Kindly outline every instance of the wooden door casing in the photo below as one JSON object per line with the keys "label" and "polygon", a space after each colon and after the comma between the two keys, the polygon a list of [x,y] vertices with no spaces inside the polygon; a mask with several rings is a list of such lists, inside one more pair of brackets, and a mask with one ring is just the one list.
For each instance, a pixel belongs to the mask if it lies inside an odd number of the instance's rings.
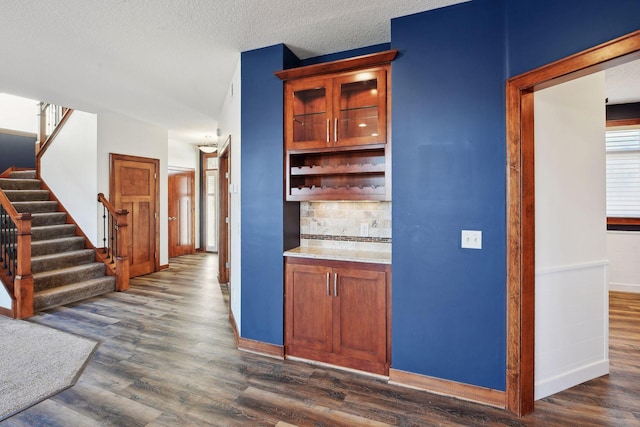
{"label": "wooden door casing", "polygon": [[230,231],[231,220],[229,196],[230,170],[231,155],[230,151],[231,137],[229,136],[223,146],[218,150],[219,162],[219,175],[218,179],[219,187],[218,195],[219,197],[218,234],[219,238],[218,247],[218,279],[219,283],[230,283]]}
{"label": "wooden door casing", "polygon": [[195,178],[195,171],[182,169],[170,168],[168,178],[168,224],[169,258],[173,257],[195,253],[195,196],[194,192]]}
{"label": "wooden door casing", "polygon": [[159,261],[157,255],[159,251],[159,226],[157,219],[159,196],[159,186],[157,176],[159,165],[159,160],[111,153],[110,157],[111,161],[110,186],[110,199],[116,208],[128,209],[128,235],[130,267],[130,278],[159,270]]}

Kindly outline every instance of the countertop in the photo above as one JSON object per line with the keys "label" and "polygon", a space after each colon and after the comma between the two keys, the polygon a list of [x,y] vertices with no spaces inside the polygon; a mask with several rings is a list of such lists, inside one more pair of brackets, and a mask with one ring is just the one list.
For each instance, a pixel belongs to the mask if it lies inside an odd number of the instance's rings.
{"label": "countertop", "polygon": [[361,262],[383,264],[391,264],[391,252],[381,251],[365,251],[342,249],[334,249],[311,247],[298,247],[284,252],[284,256],[304,258],[320,259],[342,261]]}

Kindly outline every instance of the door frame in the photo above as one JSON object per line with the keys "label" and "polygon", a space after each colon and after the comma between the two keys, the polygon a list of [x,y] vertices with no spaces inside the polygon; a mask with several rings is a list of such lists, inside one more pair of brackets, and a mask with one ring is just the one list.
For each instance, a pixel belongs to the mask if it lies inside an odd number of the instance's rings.
{"label": "door frame", "polygon": [[622,64],[640,58],[640,31],[636,31],[507,80],[506,85],[507,202],[507,324],[506,409],[522,417],[534,410],[535,315],[535,224],[534,91],[549,87]]}
{"label": "door frame", "polygon": [[[187,168],[181,167],[169,166],[168,169],[167,185],[172,172],[183,173],[190,173],[190,177],[192,190],[190,198],[192,207],[190,214],[191,228],[191,253],[195,253],[195,241],[196,243],[195,232],[196,228],[195,223],[195,202],[196,198],[195,196],[196,192],[195,185],[195,176],[196,172],[195,168]],[[170,248],[169,235],[168,236],[168,252],[170,252]],[[168,193],[168,200],[170,196]],[[168,202],[168,209],[170,205]]]}
{"label": "door frame", "polygon": [[[229,136],[224,143],[218,150],[218,156],[219,160],[218,169],[219,179],[218,177],[219,188],[218,195],[219,199],[218,208],[218,224],[219,228],[218,233],[218,279],[219,283],[230,283],[230,267],[226,267],[231,263],[230,247],[231,209],[230,211],[229,188],[231,173],[231,136]],[[225,220],[228,216],[228,222]],[[226,185],[222,184],[226,181]]]}
{"label": "door frame", "polygon": [[[160,163],[159,159],[148,158],[144,157],[121,154],[113,153],[109,153],[110,159],[109,182],[109,200],[115,200],[115,164],[116,160],[149,163],[154,164],[156,177],[154,180],[155,206],[154,205],[155,213],[153,218],[155,234],[154,237],[155,243],[154,272],[159,271],[160,269],[160,224],[159,220],[160,212],[160,189],[159,178],[160,168],[159,170]],[[130,260],[133,254],[129,254]],[[129,218],[128,223],[130,224]]]}
{"label": "door frame", "polygon": [[[220,208],[219,205],[220,200],[218,195],[219,189],[219,166],[215,169],[209,169],[206,165],[209,158],[219,158],[217,151],[213,153],[201,153],[200,162],[200,196],[201,204],[200,213],[201,223],[199,228],[201,233],[200,240],[201,250],[209,253],[208,246],[208,232],[209,226],[208,193],[207,172],[210,171],[215,170],[218,175],[216,182],[216,208],[215,217],[216,221],[213,227],[219,227],[218,222]],[[219,244],[220,243],[216,242],[215,250],[210,252],[217,253]],[[216,236],[218,241],[220,236]]]}

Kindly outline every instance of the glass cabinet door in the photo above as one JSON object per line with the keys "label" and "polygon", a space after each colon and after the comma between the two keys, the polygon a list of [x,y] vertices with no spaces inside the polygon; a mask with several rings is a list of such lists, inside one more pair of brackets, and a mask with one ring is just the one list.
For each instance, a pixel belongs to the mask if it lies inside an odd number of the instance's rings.
{"label": "glass cabinet door", "polygon": [[384,69],[374,69],[351,74],[343,77],[336,78],[334,82],[335,99],[334,104],[334,144],[341,146],[382,143],[386,142],[386,74]]}
{"label": "glass cabinet door", "polygon": [[322,79],[293,82],[287,88],[286,95],[290,104],[285,117],[287,146],[290,149],[318,148],[330,145],[331,127],[331,98],[332,86]]}

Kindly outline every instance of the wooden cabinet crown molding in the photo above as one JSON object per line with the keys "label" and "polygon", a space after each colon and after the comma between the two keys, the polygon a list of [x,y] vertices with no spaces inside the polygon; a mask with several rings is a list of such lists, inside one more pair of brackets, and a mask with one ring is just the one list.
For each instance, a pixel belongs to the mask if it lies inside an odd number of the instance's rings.
{"label": "wooden cabinet crown molding", "polygon": [[274,73],[283,81],[313,76],[350,71],[375,66],[386,64],[394,60],[399,50],[393,49],[386,51],[340,60],[283,70]]}

